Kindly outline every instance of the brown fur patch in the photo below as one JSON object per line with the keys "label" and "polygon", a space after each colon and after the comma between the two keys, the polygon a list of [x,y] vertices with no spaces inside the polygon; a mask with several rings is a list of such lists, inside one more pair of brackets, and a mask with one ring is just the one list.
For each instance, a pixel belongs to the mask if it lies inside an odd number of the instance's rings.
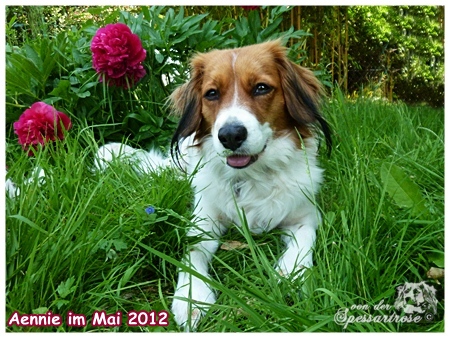
{"label": "brown fur patch", "polygon": [[[287,134],[291,135],[300,148],[301,142],[298,137],[298,133],[304,138],[312,137],[311,124],[318,122],[328,130],[328,126],[318,112],[319,99],[322,92],[322,88],[320,83],[311,71],[295,64],[286,57],[286,48],[282,47],[279,41],[273,41],[236,49],[215,50],[208,53],[198,54],[191,60],[191,80],[177,89],[170,97],[175,111],[182,115],[179,128],[174,137],[176,142],[195,132],[197,141],[209,134],[219,112],[223,109],[237,103],[253,113],[261,123],[268,122],[273,130],[275,137]],[[261,83],[269,86],[273,89],[263,95],[255,95],[255,88]],[[218,95],[217,99],[207,99],[207,93],[212,90],[216,91]]]}

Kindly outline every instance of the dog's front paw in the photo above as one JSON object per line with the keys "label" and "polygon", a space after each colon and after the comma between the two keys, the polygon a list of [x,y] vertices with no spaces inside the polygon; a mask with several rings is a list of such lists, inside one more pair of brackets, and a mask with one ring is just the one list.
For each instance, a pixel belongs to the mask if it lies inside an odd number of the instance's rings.
{"label": "dog's front paw", "polygon": [[214,293],[206,283],[197,278],[182,272],[179,277],[178,285],[174,295],[174,299],[172,305],[172,310],[176,323],[181,326],[184,327],[185,331],[195,331],[198,325],[200,319],[206,312],[209,308],[211,304],[215,303],[216,297]]}
{"label": "dog's front paw", "polygon": [[282,277],[296,279],[303,276],[304,271],[305,273],[305,268],[310,268],[313,264],[313,260],[312,253],[308,252],[304,257],[299,258],[299,256],[291,255],[284,254],[279,260],[275,268],[276,270]]}

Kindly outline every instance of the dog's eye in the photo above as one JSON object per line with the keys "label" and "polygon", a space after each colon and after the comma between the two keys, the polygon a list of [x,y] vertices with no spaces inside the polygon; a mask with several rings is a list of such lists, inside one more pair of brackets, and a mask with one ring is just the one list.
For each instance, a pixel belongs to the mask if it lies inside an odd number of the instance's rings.
{"label": "dog's eye", "polygon": [[264,95],[270,93],[268,92],[272,91],[272,87],[264,83],[259,83],[254,87],[253,94],[255,96]]}
{"label": "dog's eye", "polygon": [[211,101],[218,100],[219,98],[219,94],[218,90],[212,89],[211,89],[207,91],[204,96],[207,100]]}

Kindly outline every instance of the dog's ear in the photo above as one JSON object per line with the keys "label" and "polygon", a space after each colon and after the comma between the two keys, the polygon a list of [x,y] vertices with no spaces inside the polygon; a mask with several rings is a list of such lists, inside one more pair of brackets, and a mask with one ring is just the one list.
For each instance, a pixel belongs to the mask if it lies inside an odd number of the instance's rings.
{"label": "dog's ear", "polygon": [[187,97],[186,97],[190,81],[189,81],[185,83],[176,88],[169,97],[170,113],[179,117],[183,115],[185,109]]}
{"label": "dog's ear", "polygon": [[179,145],[183,140],[199,130],[202,124],[201,104],[201,86],[203,74],[203,68],[201,60],[201,54],[192,60],[191,65],[191,73],[190,80],[179,87],[170,95],[169,100],[170,106],[173,114],[181,116],[178,126],[172,138],[171,145],[171,149],[172,157],[178,159],[179,151],[180,153]]}
{"label": "dog's ear", "polygon": [[279,44],[274,44],[272,48],[276,61],[281,79],[281,85],[283,90],[285,101],[287,111],[294,120],[301,125],[319,124],[325,138],[328,150],[330,151],[332,143],[331,136],[331,132],[328,124],[319,111],[320,99],[323,93],[323,87],[312,71],[306,68],[297,65],[288,59],[286,55],[286,49]]}
{"label": "dog's ear", "polygon": [[176,131],[174,137],[176,136],[178,141],[189,136],[196,131],[201,121],[201,100],[195,84],[192,79],[191,80],[177,88],[171,95],[169,99],[171,104],[172,113],[181,117]]}

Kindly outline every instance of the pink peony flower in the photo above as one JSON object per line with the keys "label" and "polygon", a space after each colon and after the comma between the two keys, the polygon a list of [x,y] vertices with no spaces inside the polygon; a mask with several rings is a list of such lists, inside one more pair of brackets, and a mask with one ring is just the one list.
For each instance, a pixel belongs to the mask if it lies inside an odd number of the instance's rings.
{"label": "pink peony flower", "polygon": [[23,112],[18,121],[13,124],[15,133],[18,135],[18,140],[24,150],[29,150],[28,154],[32,155],[33,153],[30,147],[35,148],[40,144],[45,145],[49,140],[64,139],[63,129],[68,130],[71,128],[72,124],[70,118],[65,114],[56,110],[54,107],[43,102],[35,103],[28,109]]}
{"label": "pink peony flower", "polygon": [[100,81],[106,80],[107,84],[122,87],[127,89],[136,83],[145,76],[146,72],[141,63],[146,58],[146,53],[138,36],[132,32],[128,26],[122,23],[109,24],[102,28],[98,29],[91,43],[91,49],[93,56],[93,67],[100,76]]}

